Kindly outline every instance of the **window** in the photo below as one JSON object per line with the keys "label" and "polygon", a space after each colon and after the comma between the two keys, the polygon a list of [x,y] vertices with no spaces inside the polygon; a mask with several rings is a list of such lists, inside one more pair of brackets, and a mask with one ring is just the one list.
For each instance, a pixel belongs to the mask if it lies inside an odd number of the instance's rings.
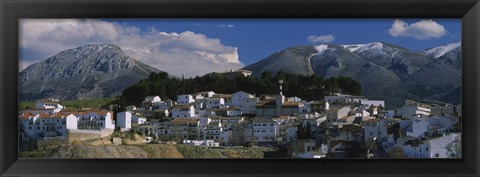
{"label": "window", "polygon": [[42,120],[42,122],[45,122],[45,120]]}
{"label": "window", "polygon": [[32,128],[30,125],[29,127],[30,131]]}
{"label": "window", "polygon": [[435,156],[437,159],[439,157],[439,153],[436,153]]}
{"label": "window", "polygon": [[37,127],[37,130],[40,130],[40,127]]}

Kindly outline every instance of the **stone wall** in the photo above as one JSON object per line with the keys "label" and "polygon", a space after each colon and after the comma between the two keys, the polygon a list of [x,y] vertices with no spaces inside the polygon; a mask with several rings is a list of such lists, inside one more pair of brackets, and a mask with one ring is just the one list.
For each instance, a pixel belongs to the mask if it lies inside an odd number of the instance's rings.
{"label": "stone wall", "polygon": [[105,137],[110,135],[115,131],[112,129],[103,129],[101,130],[67,130],[68,139],[67,137],[69,143],[76,141],[82,141]]}

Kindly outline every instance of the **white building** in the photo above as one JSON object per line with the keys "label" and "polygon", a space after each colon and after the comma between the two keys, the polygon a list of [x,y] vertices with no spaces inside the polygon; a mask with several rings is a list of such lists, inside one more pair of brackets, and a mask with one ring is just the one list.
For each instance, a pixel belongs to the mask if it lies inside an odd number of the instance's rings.
{"label": "white building", "polygon": [[462,158],[461,155],[461,134],[457,133],[453,133],[448,135],[447,135],[437,138],[432,139],[428,141],[429,146],[430,150],[429,157],[432,158]]}
{"label": "white building", "polygon": [[177,119],[179,118],[172,120],[170,123],[170,134],[174,139],[189,140],[199,140],[201,139],[200,120],[201,119]]}
{"label": "white building", "polygon": [[76,123],[77,123],[75,115],[69,114],[59,113],[54,115],[46,114],[32,114],[26,113],[20,116],[19,115],[19,119],[20,131],[19,132],[23,140],[35,140],[44,138],[48,137],[65,136],[67,135],[66,129],[76,129]]}
{"label": "white building", "polygon": [[361,100],[360,102],[362,105],[369,106],[381,107],[385,107],[385,101],[383,100]]}
{"label": "white building", "polygon": [[329,109],[326,110],[327,117],[327,121],[329,124],[337,122],[337,120],[345,117],[348,116],[348,115],[350,111],[350,107],[346,106],[329,106]]}
{"label": "white building", "polygon": [[141,116],[136,114],[132,114],[131,121],[139,125],[148,123],[146,122],[146,118],[145,117],[141,117]]}
{"label": "white building", "polygon": [[425,115],[427,116],[431,114],[431,111],[429,106],[423,105],[417,104],[419,105],[406,105],[399,108],[397,110],[396,116],[402,116],[406,118],[408,118],[412,116],[412,115],[416,115],[420,114]]}
{"label": "white building", "polygon": [[145,97],[145,98],[144,102],[153,103],[162,101],[160,100],[162,99],[158,96],[149,96]]}
{"label": "white building", "polygon": [[240,91],[233,93],[232,96],[232,106],[239,106],[241,105],[241,101],[244,99],[251,99],[256,97],[252,94],[246,92]]}
{"label": "white building", "polygon": [[195,96],[199,95],[203,97],[204,98],[209,98],[213,96],[214,94],[215,96],[215,92],[211,91],[204,91],[202,92],[198,92],[194,94]]}
{"label": "white building", "polygon": [[129,112],[120,112],[118,113],[117,114],[116,127],[120,128],[121,131],[131,130],[132,114]]}
{"label": "white building", "polygon": [[172,117],[175,118],[191,118],[195,116],[195,110],[193,106],[194,105],[180,105],[172,108]]}
{"label": "white building", "polygon": [[364,132],[364,139],[365,143],[370,143],[374,141],[378,142],[382,141],[383,138],[387,137],[387,125],[385,120],[383,119],[371,119],[363,122]]}
{"label": "white building", "polygon": [[113,119],[112,112],[108,111],[91,111],[89,112],[88,112],[72,113],[77,116],[78,120],[78,129],[98,130],[103,129],[114,129],[115,125]]}
{"label": "white building", "polygon": [[252,120],[253,128],[253,130],[254,142],[258,143],[263,142],[274,142],[276,141],[278,136],[279,136],[279,128],[278,123],[274,122],[273,120],[260,118],[256,118]]}
{"label": "white building", "polygon": [[188,94],[183,94],[185,95],[178,95],[177,98],[177,104],[180,105],[186,105],[195,101],[193,98],[193,96]]}
{"label": "white building", "polygon": [[43,99],[41,100],[36,100],[36,108],[51,109],[60,109],[60,110],[64,108],[65,107],[58,103],[60,101],[56,99]]}
{"label": "white building", "polygon": [[256,105],[258,101],[258,98],[244,98],[240,99],[240,104],[236,107],[239,107],[242,113],[245,114],[255,114],[256,112]]}
{"label": "white building", "polygon": [[358,103],[362,101],[367,100],[365,97],[361,96],[354,96],[346,94],[335,93],[335,95],[333,96],[325,96],[325,101],[331,103]]}
{"label": "white building", "polygon": [[225,106],[225,102],[224,98],[214,97],[210,98],[207,98],[206,101],[206,109],[220,108]]}
{"label": "white building", "polygon": [[50,114],[52,115],[56,113],[61,112],[62,109],[60,108],[32,108],[34,109],[30,109],[19,111],[23,114],[24,113],[43,114]]}

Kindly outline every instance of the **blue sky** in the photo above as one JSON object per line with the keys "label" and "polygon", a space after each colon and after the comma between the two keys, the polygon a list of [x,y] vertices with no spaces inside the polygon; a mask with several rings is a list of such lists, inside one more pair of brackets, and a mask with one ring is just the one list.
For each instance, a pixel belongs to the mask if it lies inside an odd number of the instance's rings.
{"label": "blue sky", "polygon": [[20,70],[32,64],[46,59],[64,50],[87,44],[99,44],[110,43],[118,45],[128,55],[145,63],[175,75],[197,76],[214,71],[220,72],[240,68],[260,60],[279,50],[298,45],[314,45],[326,43],[339,44],[355,44],[375,42],[386,42],[412,50],[422,50],[428,48],[461,41],[461,19],[21,19],[20,24]]}
{"label": "blue sky", "polygon": [[[187,19],[141,20],[137,19],[123,20],[107,20],[108,21],[115,22],[126,25],[138,26],[144,33],[152,27],[164,32],[176,32],[191,31],[204,34],[212,38],[218,38],[226,45],[238,47],[239,59],[246,65],[251,64],[279,50],[296,45],[309,45],[314,44],[306,39],[307,37],[313,35],[319,36],[324,35],[333,35],[335,40],[327,43],[338,44],[351,44],[375,42],[375,41],[391,43],[412,50],[420,50],[450,43],[459,42],[461,39],[461,19],[434,19],[434,21],[443,26],[447,30],[447,34],[439,38],[419,39],[412,37],[393,37],[388,32],[392,25],[394,19],[207,19],[203,20]],[[410,24],[417,22],[425,19],[400,19]]]}

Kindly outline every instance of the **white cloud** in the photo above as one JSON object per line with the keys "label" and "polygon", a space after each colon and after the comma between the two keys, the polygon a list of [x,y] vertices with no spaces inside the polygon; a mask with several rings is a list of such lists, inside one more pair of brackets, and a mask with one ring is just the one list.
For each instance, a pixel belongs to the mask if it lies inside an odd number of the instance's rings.
{"label": "white cloud", "polygon": [[236,26],[232,24],[222,24],[220,25],[219,26],[219,27],[226,28],[235,28]]}
{"label": "white cloud", "polygon": [[[117,45],[128,55],[138,60],[174,75],[181,76],[183,73],[187,77],[206,74],[210,72],[217,71],[217,72],[240,68],[244,66],[238,59],[238,48],[225,45],[218,39],[210,38],[203,34],[196,33],[189,31],[179,33],[158,31],[154,28],[149,28],[147,32],[141,32],[139,28],[132,26],[121,25],[117,23],[95,20],[82,20],[58,19],[56,20],[21,20],[20,46],[24,49],[35,52],[40,54],[36,61],[42,60],[54,55],[64,50],[77,47],[85,44],[98,43],[112,43]],[[22,67],[33,62],[24,60]]]}
{"label": "white cloud", "polygon": [[319,36],[312,35],[307,37],[307,40],[312,43],[326,43],[333,42],[335,39],[335,37],[331,34],[327,35],[323,35]]}
{"label": "white cloud", "polygon": [[396,37],[413,37],[419,39],[439,38],[447,34],[446,30],[443,26],[432,20],[422,20],[415,23],[411,24],[410,25],[405,22],[401,20],[397,19],[393,23],[391,27],[388,32],[391,36]]}

